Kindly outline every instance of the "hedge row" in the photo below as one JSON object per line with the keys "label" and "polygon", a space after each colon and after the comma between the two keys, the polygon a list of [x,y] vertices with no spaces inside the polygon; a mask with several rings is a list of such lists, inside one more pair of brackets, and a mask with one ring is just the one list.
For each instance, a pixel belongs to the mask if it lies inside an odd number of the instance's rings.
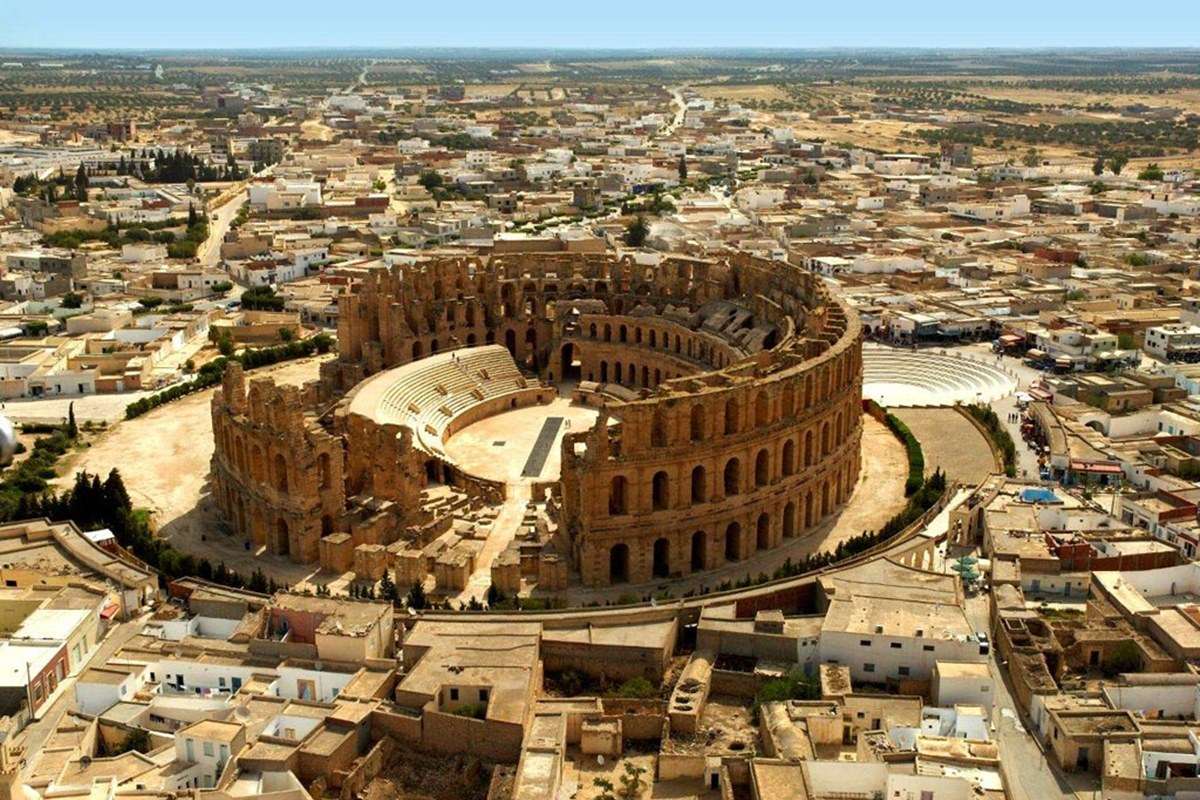
{"label": "hedge row", "polygon": [[1006,477],[1016,477],[1016,448],[1012,438],[1007,429],[1000,421],[997,414],[991,407],[984,405],[967,405],[966,409],[985,429],[990,440],[1001,451]]}
{"label": "hedge row", "polygon": [[885,423],[889,429],[905,446],[908,463],[908,475],[905,486],[905,496],[911,496],[920,490],[925,481],[924,471],[925,467],[922,448],[919,442],[906,425],[892,413],[885,413]]}
{"label": "hedge row", "polygon": [[136,418],[164,404],[212,386],[220,381],[227,363],[231,360],[240,362],[245,369],[249,370],[282,362],[329,352],[333,345],[332,337],[323,333],[307,339],[273,347],[250,349],[229,357],[222,356],[202,366],[193,380],[177,384],[161,392],[142,398],[127,405],[125,415],[126,420]]}

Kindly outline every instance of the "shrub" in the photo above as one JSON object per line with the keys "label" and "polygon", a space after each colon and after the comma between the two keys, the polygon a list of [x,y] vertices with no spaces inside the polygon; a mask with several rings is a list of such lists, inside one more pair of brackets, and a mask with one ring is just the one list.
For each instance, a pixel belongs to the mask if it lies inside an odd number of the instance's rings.
{"label": "shrub", "polygon": [[625,698],[644,699],[655,697],[658,693],[655,687],[644,677],[638,676],[625,681],[616,691],[617,696]]}

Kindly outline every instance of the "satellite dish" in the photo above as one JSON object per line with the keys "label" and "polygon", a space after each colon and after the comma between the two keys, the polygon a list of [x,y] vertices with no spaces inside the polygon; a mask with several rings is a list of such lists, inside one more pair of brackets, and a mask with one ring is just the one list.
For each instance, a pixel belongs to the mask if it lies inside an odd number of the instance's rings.
{"label": "satellite dish", "polygon": [[0,465],[6,465],[12,462],[15,451],[17,442],[15,429],[11,421],[6,416],[0,416]]}

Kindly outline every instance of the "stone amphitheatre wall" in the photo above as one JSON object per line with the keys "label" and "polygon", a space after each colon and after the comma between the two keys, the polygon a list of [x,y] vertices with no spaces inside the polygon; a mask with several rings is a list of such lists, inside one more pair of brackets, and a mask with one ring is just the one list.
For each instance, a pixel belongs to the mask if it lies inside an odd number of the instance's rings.
{"label": "stone amphitheatre wall", "polygon": [[[494,343],[506,346],[519,365],[549,381],[572,379],[619,386],[622,401],[609,396],[593,429],[565,436],[558,495],[559,537],[545,552],[551,560],[566,552],[588,586],[643,581],[712,568],[774,546],[817,525],[847,499],[858,477],[861,428],[861,330],[857,318],[811,274],[789,265],[740,255],[714,261],[669,256],[653,266],[602,254],[552,254],[432,259],[401,267],[367,270],[339,300],[339,359],[322,364],[321,380],[302,391],[252,386],[248,400],[235,370],[214,398],[214,477],[218,503],[236,526],[272,551],[316,561],[320,539],[334,531],[359,544],[363,496],[387,499],[396,520],[381,527],[376,519],[370,541],[383,544],[420,521],[419,493],[431,477],[428,454],[413,446],[413,431],[346,413],[345,397],[369,376],[451,349]],[[274,481],[276,462],[288,481]]]}

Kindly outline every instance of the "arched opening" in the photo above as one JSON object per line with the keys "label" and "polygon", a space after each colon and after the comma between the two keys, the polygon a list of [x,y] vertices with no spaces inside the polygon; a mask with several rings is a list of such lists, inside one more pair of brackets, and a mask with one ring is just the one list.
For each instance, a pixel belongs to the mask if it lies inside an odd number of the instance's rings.
{"label": "arched opening", "polygon": [[815,512],[814,505],[814,497],[812,491],[809,491],[806,496],[805,503],[805,528],[811,528],[814,523],[814,516]]}
{"label": "arched opening", "polygon": [[649,333],[649,346],[653,348],[657,346],[657,334],[655,330],[651,329]]}
{"label": "arched opening", "polygon": [[438,339],[432,339],[430,345],[430,354],[436,353],[440,350],[439,343]]}
{"label": "arched opening", "polygon": [[704,466],[697,466],[692,470],[691,477],[691,501],[693,504],[706,502],[707,497],[707,483],[706,470]]}
{"label": "arched opening", "polygon": [[654,543],[653,548],[652,571],[653,576],[657,578],[665,578],[670,574],[669,557],[669,541],[665,538],[659,538]]}
{"label": "arched opening", "polygon": [[332,534],[334,530],[333,521],[330,515],[323,515],[321,522],[321,531],[322,537]]}
{"label": "arched opening", "polygon": [[425,461],[424,465],[425,469],[427,483],[439,483],[441,479],[439,465],[435,459],[430,459]]}
{"label": "arched opening", "polygon": [[765,391],[760,391],[757,396],[755,402],[755,424],[758,426],[766,426],[769,422],[769,401]]}
{"label": "arched opening", "polygon": [[625,477],[619,475],[612,478],[610,487],[609,506],[609,511],[610,515],[619,515],[627,513],[627,483]]}
{"label": "arched opening", "polygon": [[785,506],[783,514],[782,527],[782,532],[783,538],[793,538],[796,534],[795,524],[796,522],[796,507],[794,501],[789,501]]}
{"label": "arched opening", "polygon": [[600,364],[600,383],[608,383],[608,363],[602,361]]}
{"label": "arched opening", "polygon": [[516,360],[517,354],[517,342],[515,330],[511,329],[511,328],[505,331],[505,346],[509,351],[512,357]]}
{"label": "arched opening", "polygon": [[578,381],[581,377],[581,361],[577,360],[575,350],[574,344],[568,342],[563,345],[561,349],[561,369],[560,374],[563,380],[570,381]]}
{"label": "arched opening", "polygon": [[421,342],[419,340],[412,342],[412,360],[415,361],[423,357],[423,347]]}
{"label": "arched opening", "polygon": [[794,384],[789,382],[784,389],[782,399],[782,408],[781,412],[785,417],[790,418],[795,414],[795,398],[796,393]]}
{"label": "arched opening", "polygon": [[612,547],[610,551],[610,583],[616,584],[628,582],[629,578],[629,549],[626,544],[620,543]]}
{"label": "arched opening", "polygon": [[666,471],[659,471],[653,476],[652,483],[652,502],[653,510],[666,510],[669,506],[669,480]]}
{"label": "arched opening", "polygon": [[724,488],[724,494],[727,496],[737,495],[740,491],[741,478],[740,477],[740,462],[738,458],[734,457],[729,459],[725,466],[723,478]]}
{"label": "arched opening", "polygon": [[741,531],[739,523],[733,522],[728,525],[725,534],[725,559],[728,561],[736,561],[740,560],[740,547]]}
{"label": "arched opening", "polygon": [[627,329],[626,325],[622,324],[619,328],[619,342],[623,343],[627,342]]}
{"label": "arched opening", "polygon": [[690,415],[690,440],[694,442],[702,441],[705,437],[705,424],[704,409],[702,405],[698,403],[691,408]]}
{"label": "arched opening", "polygon": [[739,411],[736,399],[732,398],[726,401],[724,413],[724,432],[727,436],[738,432],[738,421]]}
{"label": "arched opening", "polygon": [[828,455],[831,450],[831,442],[830,427],[828,422],[822,423],[821,436],[821,451],[823,456]]}
{"label": "arched opening", "polygon": [[289,483],[287,465],[286,461],[281,454],[276,454],[274,458],[274,482],[276,490],[283,492],[287,492]]}
{"label": "arched opening", "polygon": [[755,482],[756,486],[761,487],[767,485],[770,479],[769,456],[766,449],[761,449],[756,456],[755,469]]}
{"label": "arched opening", "polygon": [[769,515],[764,512],[758,516],[756,527],[756,550],[764,550],[770,548],[770,522]]}
{"label": "arched opening", "polygon": [[804,456],[804,460],[805,466],[812,466],[814,463],[814,441],[813,432],[810,430],[805,433]]}
{"label": "arched opening", "polygon": [[651,447],[666,447],[668,443],[667,428],[665,416],[661,408],[656,408],[652,417],[651,438]]}
{"label": "arched opening", "polygon": [[646,366],[642,366],[641,371],[641,384],[639,385],[646,387],[650,386],[649,373],[649,368]]}
{"label": "arched opening", "polygon": [[795,445],[793,440],[789,439],[784,443],[782,452],[781,465],[781,471],[784,476],[790,476],[794,474],[795,470]]}
{"label": "arched opening", "polygon": [[290,552],[289,533],[289,527],[285,519],[281,518],[277,521],[276,530],[276,539],[274,552],[280,555],[286,555]]}
{"label": "arched opening", "polygon": [[606,323],[604,327],[604,341],[609,342],[612,340],[612,330],[610,324]]}
{"label": "arched opening", "polygon": [[822,518],[826,516],[831,512],[830,487],[830,483],[825,483],[822,490],[821,514]]}
{"label": "arched opening", "polygon": [[697,531],[692,534],[690,553],[690,566],[692,571],[699,571],[705,569],[706,565],[706,536],[704,531]]}
{"label": "arched opening", "polygon": [[623,372],[623,366],[621,362],[613,362],[613,381],[618,384],[622,384]]}

